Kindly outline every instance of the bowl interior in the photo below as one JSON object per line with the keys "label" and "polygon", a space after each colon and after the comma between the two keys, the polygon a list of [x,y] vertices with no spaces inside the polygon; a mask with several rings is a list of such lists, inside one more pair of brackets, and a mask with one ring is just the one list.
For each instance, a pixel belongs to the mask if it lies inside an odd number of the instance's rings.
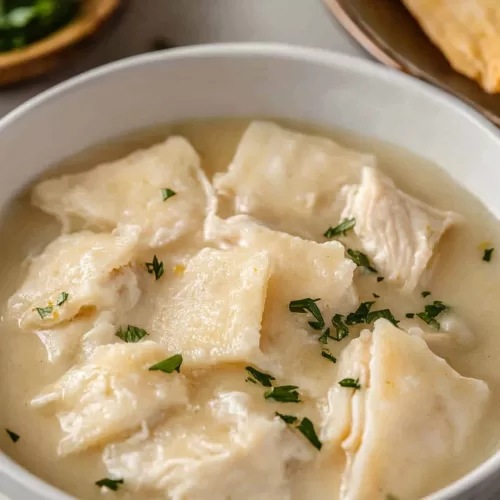
{"label": "bowl interior", "polygon": [[[275,116],[343,128],[400,146],[435,162],[482,201],[496,216],[500,217],[500,201],[495,188],[500,181],[500,133],[478,114],[457,100],[417,80],[371,63],[323,51],[275,45],[240,44],[192,47],[144,55],[115,63],[70,80],[28,102],[0,121],[0,149],[3,167],[0,171],[0,210],[25,185],[47,167],[90,146],[135,130],[165,123],[196,118],[251,116]],[[0,452],[0,483],[10,497],[61,500],[69,497],[44,484],[16,465]],[[459,481],[431,497],[435,499],[472,498],[490,482],[495,471],[500,468],[500,454]]]}

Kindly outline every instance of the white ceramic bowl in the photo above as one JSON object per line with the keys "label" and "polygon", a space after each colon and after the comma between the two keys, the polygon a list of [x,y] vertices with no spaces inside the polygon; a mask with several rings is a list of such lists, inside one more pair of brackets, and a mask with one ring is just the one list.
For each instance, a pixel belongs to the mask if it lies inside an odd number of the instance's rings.
{"label": "white ceramic bowl", "polygon": [[[410,77],[368,62],[330,52],[287,46],[252,44],[229,44],[178,49],[131,58],[89,72],[62,84],[28,102],[0,121],[0,211],[26,183],[51,164],[95,144],[134,130],[174,121],[221,116],[276,116],[315,122],[322,125],[342,127],[407,148],[436,162],[483,201],[498,218],[500,214],[500,198],[495,187],[500,186],[500,133],[473,110],[442,92]],[[0,491],[14,500],[62,500],[70,497],[37,479],[0,452]],[[432,500],[499,498],[493,492],[500,489],[500,453],[470,474],[443,490],[431,496]]]}

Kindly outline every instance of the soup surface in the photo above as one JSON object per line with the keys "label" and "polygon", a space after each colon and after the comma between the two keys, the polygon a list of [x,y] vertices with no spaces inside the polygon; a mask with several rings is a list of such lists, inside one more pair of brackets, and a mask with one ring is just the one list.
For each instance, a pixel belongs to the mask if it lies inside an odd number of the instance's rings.
{"label": "soup surface", "polygon": [[0,393],[1,449],[33,473],[80,499],[99,498],[103,495],[132,499],[288,499],[413,500],[438,490],[474,468],[497,450],[500,433],[500,338],[496,330],[500,322],[500,269],[495,248],[500,248],[499,224],[481,203],[437,167],[400,149],[341,131],[326,131],[296,123],[222,119],[183,123],[138,133],[83,153],[59,165],[14,200],[2,219]]}

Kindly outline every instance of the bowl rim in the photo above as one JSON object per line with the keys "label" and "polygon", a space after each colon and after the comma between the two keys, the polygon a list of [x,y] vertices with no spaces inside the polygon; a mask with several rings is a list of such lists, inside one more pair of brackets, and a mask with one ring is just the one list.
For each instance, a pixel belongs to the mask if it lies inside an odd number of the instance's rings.
{"label": "bowl rim", "polygon": [[[123,70],[138,69],[144,65],[166,62],[179,59],[252,57],[287,60],[330,67],[343,68],[366,78],[375,78],[384,83],[390,83],[424,95],[428,99],[433,100],[437,105],[451,108],[468,120],[500,145],[500,131],[477,111],[456,97],[428,83],[406,74],[372,61],[349,55],[324,49],[279,43],[253,42],[235,42],[206,44],[175,48],[128,57],[87,71],[62,82],[30,99],[16,108],[0,119],[0,135],[12,124],[27,117],[39,107],[47,105],[61,96],[78,88]],[[440,490],[425,497],[426,500],[451,500],[498,475],[500,488],[500,450],[468,473]],[[14,461],[0,450],[0,456],[4,456],[4,464],[0,463],[0,472],[6,476],[6,480],[20,488],[36,494],[42,499],[65,500],[74,498],[47,483]]]}

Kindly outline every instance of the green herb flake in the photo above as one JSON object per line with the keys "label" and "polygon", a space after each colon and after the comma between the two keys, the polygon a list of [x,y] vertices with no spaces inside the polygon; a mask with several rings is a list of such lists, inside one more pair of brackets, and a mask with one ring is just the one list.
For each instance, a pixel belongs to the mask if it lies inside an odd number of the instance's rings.
{"label": "green herb flake", "polygon": [[58,305],[56,306],[61,306],[68,300],[69,296],[70,295],[66,292],[61,292],[61,293],[58,298],[56,304]]}
{"label": "green herb flake", "polygon": [[161,191],[162,196],[162,200],[165,201],[172,197],[176,195],[177,193],[171,189],[167,188],[163,188]]}
{"label": "green herb flake", "polygon": [[354,325],[356,324],[367,323],[367,317],[369,313],[371,308],[375,302],[371,301],[369,302],[362,302],[354,313],[348,313],[345,323],[348,325]]}
{"label": "green herb flake", "polygon": [[275,415],[282,419],[282,420],[288,424],[293,424],[297,422],[298,418],[295,416],[282,414],[278,412],[275,412]]}
{"label": "green herb flake", "polygon": [[380,295],[376,294],[377,293],[372,293],[373,297],[376,299],[380,298]]}
{"label": "green herb flake", "polygon": [[327,344],[328,340],[328,338],[332,338],[330,334],[330,328],[327,328],[323,333],[318,339],[320,343],[325,344]]}
{"label": "green herb flake", "polygon": [[250,377],[247,377],[245,380],[245,381],[253,384],[257,384],[257,381],[254,379]]}
{"label": "green herb flake", "polygon": [[494,253],[494,248],[484,249],[484,254],[482,260],[486,262],[490,262],[492,257],[493,251]]}
{"label": "green herb flake", "polygon": [[439,330],[440,326],[439,322],[435,318],[443,312],[449,309],[449,306],[445,305],[442,301],[435,301],[431,304],[425,306],[424,311],[416,314],[416,315],[426,323],[434,327]]}
{"label": "green herb flake", "polygon": [[429,291],[423,291],[422,293],[421,291],[421,295],[424,299],[425,298],[430,295],[431,295],[431,292]]}
{"label": "green herb flake", "polygon": [[44,319],[51,316],[53,311],[53,306],[46,306],[48,307],[41,308],[37,308],[35,309],[38,313],[42,319]]}
{"label": "green herb flake", "polygon": [[386,496],[386,500],[400,500],[397,497],[391,494],[387,494]]}
{"label": "green herb flake", "polygon": [[154,274],[155,276],[155,280],[158,280],[164,273],[164,265],[162,261],[158,261],[157,257],[158,256],[154,255],[152,262],[147,262],[145,263],[147,271],[150,274]]}
{"label": "green herb flake", "polygon": [[339,381],[339,385],[342,387],[349,388],[353,388],[356,390],[360,389],[361,385],[359,383],[359,378],[355,379],[351,378],[344,378],[343,380]]}
{"label": "green herb flake", "polygon": [[336,236],[346,236],[347,232],[353,229],[356,223],[355,218],[350,219],[344,219],[341,223],[334,227],[329,227],[328,230],[324,233],[324,237],[330,239]]}
{"label": "green herb flake", "polygon": [[322,357],[323,357],[329,360],[334,363],[336,363],[337,359],[333,356],[329,350],[324,348],[321,353]]}
{"label": "green herb flake", "polygon": [[180,374],[180,368],[183,361],[183,358],[181,354],[176,354],[171,357],[160,362],[150,367],[148,371],[162,371],[166,373],[172,373],[176,370]]}
{"label": "green herb flake", "polygon": [[300,395],[297,390],[299,386],[290,385],[281,386],[275,387],[268,391],[264,395],[265,399],[273,399],[276,401],[286,403],[300,403],[301,401],[299,398]]}
{"label": "green herb flake", "polygon": [[303,418],[297,428],[310,442],[313,446],[319,450],[322,448],[322,444],[317,435],[312,422],[307,418]]}
{"label": "green herb flake", "polygon": [[272,387],[272,381],[275,380],[275,377],[269,374],[264,373],[250,366],[246,366],[245,368],[248,373],[252,377],[262,385],[266,387]]}
{"label": "green herb flake", "polygon": [[118,490],[119,486],[120,485],[124,484],[124,480],[123,479],[119,479],[115,480],[107,478],[105,478],[100,480],[95,483],[98,487],[106,487],[111,490],[116,491]]}
{"label": "green herb flake", "polygon": [[384,281],[385,278],[380,276],[378,277],[377,278],[377,282],[380,282]]}
{"label": "green herb flake", "polygon": [[141,328],[129,325],[125,328],[120,327],[117,331],[115,335],[125,342],[130,343],[134,343],[138,342],[147,335],[148,335],[147,331]]}
{"label": "green herb flake", "polygon": [[12,442],[16,443],[20,438],[20,436],[14,432],[8,429],[5,429],[7,433],[12,441]]}
{"label": "green herb flake", "polygon": [[367,320],[366,323],[370,324],[374,321],[378,319],[382,318],[386,319],[396,326],[399,322],[400,321],[396,320],[389,309],[382,309],[384,310],[379,310],[370,312],[367,316]]}
{"label": "green herb flake", "polygon": [[311,313],[316,320],[317,321],[309,321],[308,323],[313,329],[317,330],[321,330],[324,328],[325,324],[324,320],[320,311],[316,303],[319,299],[305,298],[300,300],[291,301],[289,304],[289,311],[295,313]]}
{"label": "green herb flake", "polygon": [[415,314],[413,313],[406,313],[405,317],[406,315],[406,319],[407,318],[411,319],[414,318]]}
{"label": "green herb flake", "polygon": [[371,262],[367,255],[359,251],[351,249],[347,249],[347,253],[349,256],[358,267],[363,267],[368,271],[372,273],[376,273],[377,272],[376,268],[372,266]]}
{"label": "green herb flake", "polygon": [[349,334],[349,328],[343,322],[343,316],[339,314],[335,314],[332,319],[332,323],[336,330],[336,336],[331,338],[336,341],[340,341],[344,338]]}

